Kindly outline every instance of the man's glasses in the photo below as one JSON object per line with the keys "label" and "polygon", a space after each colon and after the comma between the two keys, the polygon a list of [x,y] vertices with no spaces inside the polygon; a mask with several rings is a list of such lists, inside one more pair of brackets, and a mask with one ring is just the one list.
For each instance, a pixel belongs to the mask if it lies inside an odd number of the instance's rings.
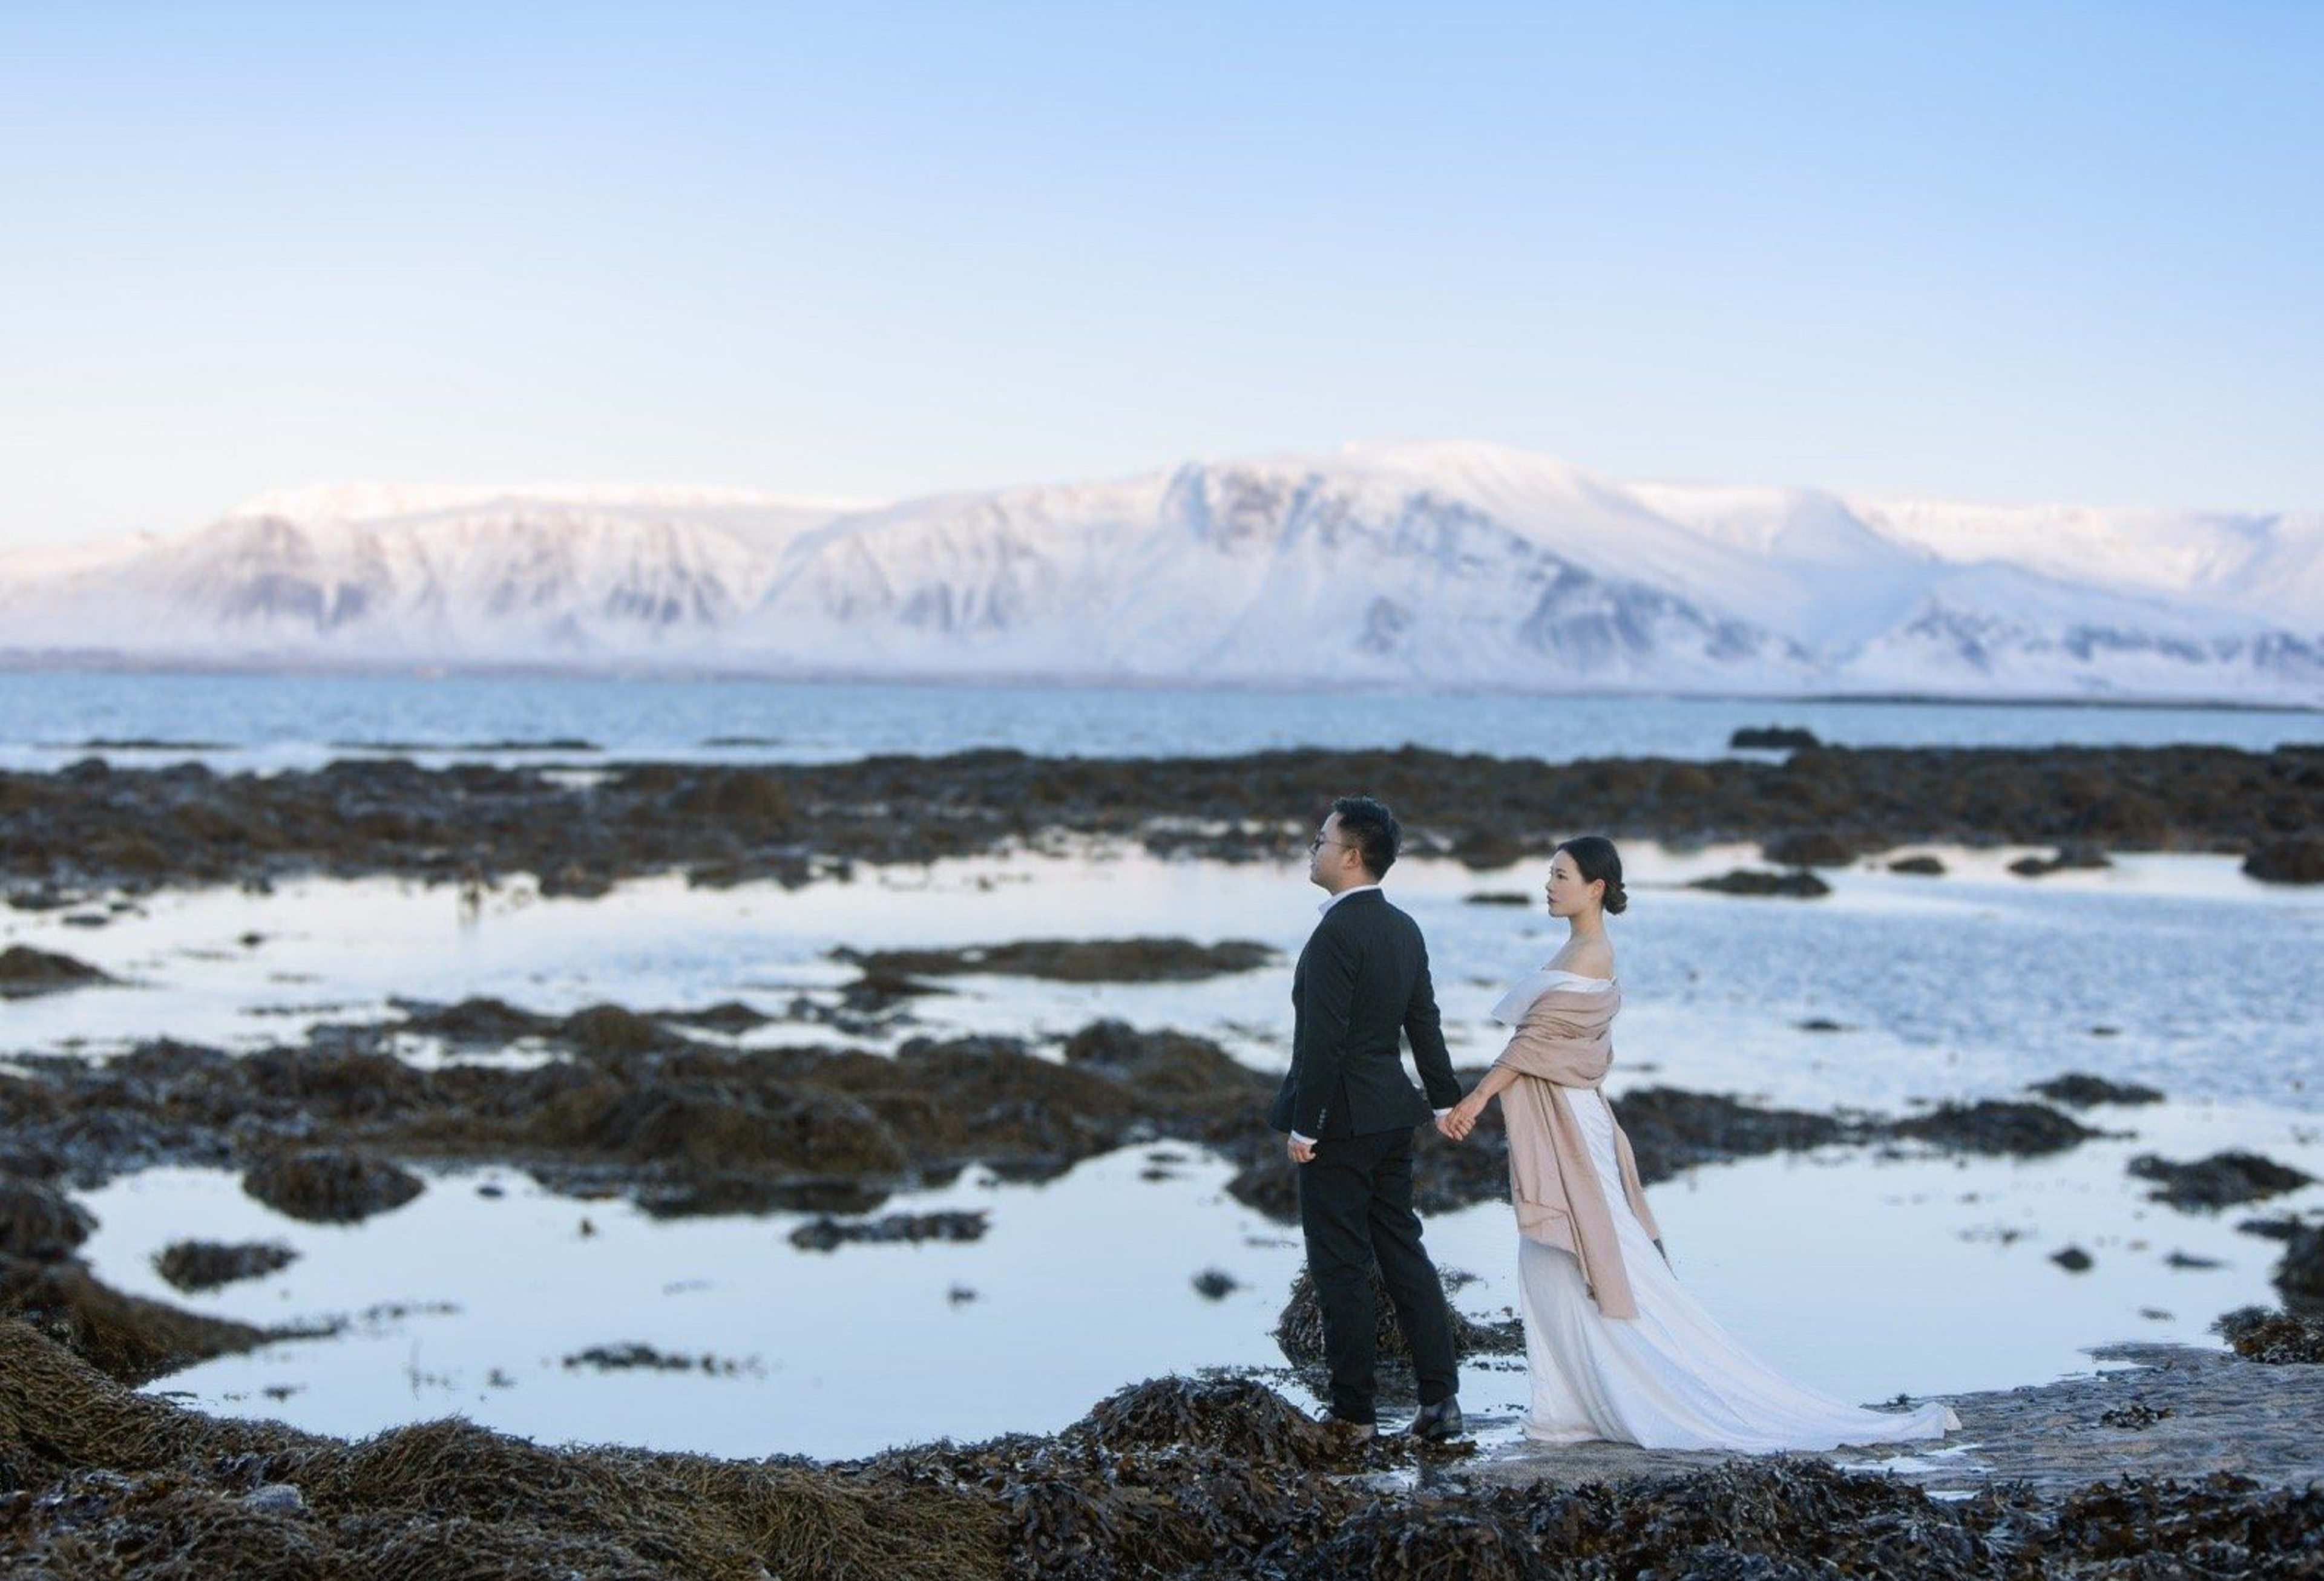
{"label": "man's glasses", "polygon": [[1329,844],[1349,849],[1349,842],[1327,839],[1319,833],[1310,841],[1308,848],[1311,854],[1316,852],[1323,845]]}

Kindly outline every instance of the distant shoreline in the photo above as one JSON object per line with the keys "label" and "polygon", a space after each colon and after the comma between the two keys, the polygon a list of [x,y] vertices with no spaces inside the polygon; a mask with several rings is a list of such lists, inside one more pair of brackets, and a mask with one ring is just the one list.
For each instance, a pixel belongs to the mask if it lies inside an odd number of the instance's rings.
{"label": "distant shoreline", "polygon": [[57,674],[323,680],[548,681],[626,684],[912,687],[1079,692],[1219,694],[1295,696],[1376,694],[1401,697],[1499,697],[1565,701],[1645,701],[1865,706],[2169,711],[2324,716],[2324,699],[2308,703],[2207,697],[1978,694],[1932,693],[1769,692],[1603,687],[1535,688],[1479,685],[1441,685],[1389,682],[1271,682],[1255,679],[1010,674],[867,673],[856,671],[769,671],[712,666],[594,666],[532,663],[290,662],[219,658],[198,661],[148,660],[120,655],[24,653],[0,649],[0,674]]}

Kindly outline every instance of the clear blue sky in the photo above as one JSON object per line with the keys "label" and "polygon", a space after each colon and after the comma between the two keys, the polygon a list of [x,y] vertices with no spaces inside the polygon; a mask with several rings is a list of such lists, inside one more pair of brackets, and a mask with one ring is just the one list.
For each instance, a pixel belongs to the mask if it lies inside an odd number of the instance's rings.
{"label": "clear blue sky", "polygon": [[1524,446],[1619,476],[1792,483],[1963,496],[2316,509],[2324,495],[2324,5],[2163,5],[816,6],[30,5],[0,0],[0,546],[194,526],[257,488],[337,478],[683,480],[858,496],[1110,474],[1204,456],[1326,448],[1354,437],[1464,437]]}

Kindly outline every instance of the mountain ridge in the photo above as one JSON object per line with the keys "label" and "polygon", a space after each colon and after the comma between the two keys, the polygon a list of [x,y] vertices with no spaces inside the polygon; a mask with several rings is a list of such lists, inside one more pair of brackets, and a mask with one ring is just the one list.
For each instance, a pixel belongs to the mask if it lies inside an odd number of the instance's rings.
{"label": "mountain ridge", "polygon": [[0,556],[0,653],[21,664],[70,652],[110,661],[324,668],[407,666],[1217,685],[1394,684],[1521,690],[1950,694],[2314,703],[2324,700],[2324,514],[2172,511],[1876,499],[1803,488],[1621,483],[1528,453],[1455,441],[1351,446],[1333,455],[1188,463],[1129,477],[863,502],[805,501],[764,491],[677,485],[329,485],[265,492],[193,531],[80,550]]}

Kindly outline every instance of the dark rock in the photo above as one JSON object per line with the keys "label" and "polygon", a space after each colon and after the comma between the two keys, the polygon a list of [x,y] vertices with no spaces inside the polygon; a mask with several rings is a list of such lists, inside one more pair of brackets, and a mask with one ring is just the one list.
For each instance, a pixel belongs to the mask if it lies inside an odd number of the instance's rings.
{"label": "dark rock", "polygon": [[2157,1089],[2136,1083],[2118,1083],[2098,1076],[2082,1072],[2070,1072],[2030,1086],[2029,1090],[2054,1101],[2082,1108],[2101,1105],[2143,1105],[2163,1101],[2165,1095]]}
{"label": "dark rock", "polygon": [[405,1028],[411,1031],[442,1037],[455,1043],[484,1046],[505,1046],[524,1038],[546,1034],[557,1025],[549,1019],[512,1007],[497,998],[478,997],[465,999],[448,1007],[436,1007],[415,1001],[397,1000],[392,1004],[406,1014]]}
{"label": "dark rock", "polygon": [[0,998],[25,997],[115,980],[103,971],[69,956],[22,945],[12,945],[0,951]]}
{"label": "dark rock", "polygon": [[561,1365],[567,1370],[585,1368],[599,1372],[647,1371],[675,1372],[700,1372],[706,1374],[730,1376],[759,1370],[754,1364],[708,1354],[692,1355],[664,1352],[640,1341],[622,1344],[594,1346],[563,1357]]}
{"label": "dark rock", "polygon": [[2310,1365],[2324,1363],[2324,1317],[2282,1311],[2271,1312],[2258,1306],[2241,1308],[2222,1316],[2212,1326],[2239,1355],[2267,1365]]}
{"label": "dark rock", "polygon": [[1108,1397],[1066,1431],[1065,1438],[1117,1453],[1139,1450],[1208,1450],[1257,1466],[1293,1468],[1323,1463],[1330,1455],[1322,1427],[1263,1384],[1239,1379],[1199,1381],[1168,1376],[1132,1385]]}
{"label": "dark rock", "polygon": [[774,1018],[741,1001],[726,1000],[699,1010],[658,1013],[653,1019],[669,1023],[704,1029],[731,1035],[739,1035],[770,1023]]}
{"label": "dark rock", "polygon": [[2282,1242],[2288,1242],[2296,1236],[2303,1227],[2302,1221],[2297,1218],[2287,1217],[2251,1218],[2238,1222],[2236,1227],[2238,1232]]}
{"label": "dark rock", "polygon": [[2324,1228],[2303,1227],[2286,1242],[2286,1250],[2271,1277],[2288,1304],[2303,1310],[2324,1310]]}
{"label": "dark rock", "polygon": [[226,1244],[179,1240],[154,1256],[155,1269],[175,1288],[191,1293],[212,1290],[237,1281],[259,1277],[275,1272],[297,1260],[298,1253],[284,1245],[268,1243]]}
{"label": "dark rock", "polygon": [[[1630,1141],[1642,1183],[1654,1184],[1696,1164],[1779,1152],[1803,1150],[1846,1139],[1850,1132],[1841,1121],[1831,1116],[1745,1104],[1730,1097],[1656,1086],[1628,1090],[1611,1102],[1617,1118]],[[1501,1165],[1500,1191],[1507,1190],[1506,1164]]]}
{"label": "dark rock", "polygon": [[0,1318],[18,1319],[49,1339],[66,1347],[110,1378],[133,1385],[217,1356],[242,1353],[283,1335],[245,1324],[209,1318],[115,1291],[73,1262],[38,1262],[0,1255]]}
{"label": "dark rock", "polygon": [[0,1255],[38,1261],[55,1261],[68,1256],[96,1229],[97,1220],[85,1209],[49,1184],[8,1175],[0,1179]]}
{"label": "dark rock", "polygon": [[1846,1025],[1831,1018],[1819,1016],[1807,1019],[1794,1024],[1799,1030],[1815,1033],[1837,1033],[1849,1030]]}
{"label": "dark rock", "polygon": [[[1296,1366],[1321,1366],[1324,1361],[1322,1313],[1312,1275],[1304,1267],[1296,1278],[1273,1334],[1286,1358]],[[1507,1354],[1521,1350],[1524,1343],[1520,1323],[1515,1320],[1497,1324],[1479,1323],[1448,1303],[1456,1358],[1486,1354]],[[1376,1264],[1368,1267],[1375,1307],[1377,1356],[1381,1363],[1410,1366],[1411,1354]],[[1440,1273],[1449,1284],[1452,1277]]]}
{"label": "dark rock", "polygon": [[1471,893],[1463,897],[1464,905],[1523,907],[1536,904],[1540,897],[1531,893],[1512,891],[1480,891]]}
{"label": "dark rock", "polygon": [[845,1243],[918,1244],[928,1241],[962,1243],[981,1240],[989,1227],[990,1214],[983,1210],[948,1210],[922,1213],[897,1213],[874,1220],[846,1221],[825,1216],[796,1227],[789,1236],[790,1243],[800,1249],[828,1252]]}
{"label": "dark rock", "polygon": [[2159,1182],[2161,1188],[2148,1196],[2184,1210],[2215,1210],[2292,1191],[2311,1183],[2313,1178],[2298,1170],[2249,1153],[2228,1150],[2190,1163],[2175,1163],[2151,1154],[2134,1158],[2126,1167],[2133,1177]]}
{"label": "dark rock", "polygon": [[2088,1253],[2078,1246],[2070,1245],[2052,1255],[2051,1261],[2070,1272],[2078,1273],[2087,1271],[2094,1265],[2095,1259]]}
{"label": "dark rock", "polygon": [[392,1163],[347,1149],[325,1149],[278,1155],[255,1165],[243,1177],[244,1192],[293,1218],[319,1223],[353,1223],[402,1205],[421,1194],[425,1185],[420,1178]]}
{"label": "dark rock", "polygon": [[1203,1271],[1194,1277],[1193,1283],[1194,1290],[1207,1300],[1220,1301],[1240,1287],[1240,1282],[1222,1270],[1213,1268]]}
{"label": "dark rock", "polygon": [[2197,1255],[2175,1249],[2165,1258],[2166,1265],[2175,1270],[2189,1271],[2212,1270],[2225,1265],[2220,1260]]}
{"label": "dark rock", "polygon": [[1831,886],[1816,875],[1803,869],[1778,872],[1738,869],[1724,875],[1693,880],[1686,887],[1735,896],[1814,898],[1831,894]]}
{"label": "dark rock", "polygon": [[1852,864],[1858,853],[1858,848],[1847,840],[1826,830],[1792,831],[1762,843],[1763,859],[1783,868],[1847,867]]}
{"label": "dark rock", "polygon": [[558,1027],[558,1034],[583,1054],[599,1058],[641,1054],[672,1044],[676,1036],[643,1016],[618,1005],[599,1004],[572,1014]]}
{"label": "dark rock", "polygon": [[2021,877],[2036,878],[2064,870],[2105,869],[2112,866],[2110,859],[2099,849],[2088,843],[2072,842],[2061,846],[2050,858],[2024,857],[2010,863],[2007,870]]}
{"label": "dark rock", "polygon": [[1891,860],[1887,865],[1889,871],[1910,876],[1943,876],[1947,870],[1942,861],[1933,855],[1919,854]]}
{"label": "dark rock", "polygon": [[1930,1113],[1895,1122],[1889,1128],[1895,1135],[1978,1154],[2035,1156],[2063,1151],[2101,1133],[2087,1127],[2056,1109],[2038,1104],[1987,1099],[1966,1105],[1946,1103]]}
{"label": "dark rock", "polygon": [[2269,883],[2292,885],[2324,884],[2324,836],[2310,834],[2266,841],[2253,848],[2243,862],[2240,870],[2254,878]]}
{"label": "dark rock", "polygon": [[2099,1419],[2102,1425],[2130,1430],[2144,1430],[2158,1422],[2175,1415],[2175,1410],[2170,1406],[2155,1407],[2141,1401],[2133,1401],[2102,1412]]}
{"label": "dark rock", "polygon": [[1179,937],[1093,940],[1030,940],[992,946],[858,952],[844,949],[833,957],[859,966],[868,978],[990,974],[1020,976],[1075,982],[1187,981],[1253,970],[1277,961],[1278,952],[1264,944],[1234,940],[1206,946]]}
{"label": "dark rock", "polygon": [[613,878],[575,860],[540,874],[537,892],[544,898],[562,897],[582,899],[601,898],[613,888]]}
{"label": "dark rock", "polygon": [[1761,749],[1791,750],[1815,749],[1822,745],[1812,731],[1799,727],[1769,726],[1766,727],[1738,727],[1730,734],[1729,749]]}

